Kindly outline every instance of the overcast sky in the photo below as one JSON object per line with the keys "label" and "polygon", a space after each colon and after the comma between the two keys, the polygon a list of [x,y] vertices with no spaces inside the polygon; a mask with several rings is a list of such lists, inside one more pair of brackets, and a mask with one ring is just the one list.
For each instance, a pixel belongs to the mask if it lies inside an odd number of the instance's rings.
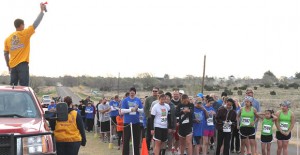
{"label": "overcast sky", "polygon": [[[226,77],[232,75],[239,77],[261,78],[264,72],[271,70],[277,77],[284,76],[289,77],[300,71],[299,53],[300,21],[300,2],[296,0],[283,1],[271,0],[254,0],[250,1],[236,0],[211,0],[207,1],[195,0],[112,0],[49,0],[47,7],[48,11],[31,39],[30,74],[44,76],[84,75],[97,76],[118,76],[119,71],[122,77],[133,77],[142,72],[148,72],[156,76],[162,76],[167,73],[172,77],[183,77],[187,75],[202,76],[203,56],[207,56],[206,72],[207,76]],[[5,38],[14,31],[13,21],[17,18],[24,18],[26,27],[32,24],[38,15],[40,0],[0,0],[0,47],[3,51]],[[0,74],[7,70],[4,56],[0,56]]]}

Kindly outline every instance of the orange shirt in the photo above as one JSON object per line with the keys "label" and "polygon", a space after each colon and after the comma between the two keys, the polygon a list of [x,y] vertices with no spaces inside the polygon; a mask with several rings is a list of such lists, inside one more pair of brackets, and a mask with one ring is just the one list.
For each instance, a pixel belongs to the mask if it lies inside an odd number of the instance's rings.
{"label": "orange shirt", "polygon": [[10,57],[9,63],[9,67],[12,68],[18,65],[19,63],[24,62],[29,62],[30,48],[30,39],[32,35],[35,31],[33,26],[34,25],[28,27],[28,28],[21,31],[17,31],[13,33],[5,40],[5,44],[4,47],[5,47],[4,51],[9,53]]}
{"label": "orange shirt", "polygon": [[117,116],[116,119],[118,127],[117,125],[117,131],[123,131],[123,125],[124,127],[123,121],[123,117]]}

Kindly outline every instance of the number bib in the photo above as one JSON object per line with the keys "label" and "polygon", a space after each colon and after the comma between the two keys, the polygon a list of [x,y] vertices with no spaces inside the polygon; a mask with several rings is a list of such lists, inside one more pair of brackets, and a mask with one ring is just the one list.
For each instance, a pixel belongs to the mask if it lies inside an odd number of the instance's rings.
{"label": "number bib", "polygon": [[167,117],[166,116],[162,116],[161,119],[161,124],[167,124]]}
{"label": "number bib", "polygon": [[132,115],[136,115],[136,112],[131,112],[128,114]]}
{"label": "number bib", "polygon": [[223,132],[231,132],[231,126],[229,124],[225,123],[223,126]]}
{"label": "number bib", "polygon": [[280,122],[280,126],[281,130],[286,131],[288,131],[288,123],[284,122]]}
{"label": "number bib", "polygon": [[267,133],[267,134],[271,133],[271,126],[269,125],[264,125],[263,128],[263,133]]}
{"label": "number bib", "polygon": [[250,124],[250,118],[248,117],[244,117],[244,119],[243,117],[241,121],[242,125],[249,126]]}
{"label": "number bib", "polygon": [[139,122],[142,123],[143,123],[143,116],[141,114],[139,117]]}
{"label": "number bib", "polygon": [[207,121],[207,125],[209,126],[213,126],[214,125],[213,120],[213,118],[208,118]]}

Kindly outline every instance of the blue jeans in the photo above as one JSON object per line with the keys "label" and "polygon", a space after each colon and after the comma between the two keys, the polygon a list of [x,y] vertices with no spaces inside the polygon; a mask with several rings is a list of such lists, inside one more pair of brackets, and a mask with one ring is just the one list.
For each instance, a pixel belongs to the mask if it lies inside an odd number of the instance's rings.
{"label": "blue jeans", "polygon": [[10,85],[15,85],[15,86],[19,84],[19,85],[24,86],[29,86],[29,67],[28,62],[22,62],[16,66],[12,68],[11,69],[11,78]]}

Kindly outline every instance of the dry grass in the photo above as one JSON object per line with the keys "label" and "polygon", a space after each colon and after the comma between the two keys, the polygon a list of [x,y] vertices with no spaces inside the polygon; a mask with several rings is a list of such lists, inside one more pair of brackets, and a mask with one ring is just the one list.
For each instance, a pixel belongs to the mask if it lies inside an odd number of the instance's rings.
{"label": "dry grass", "polygon": [[80,147],[79,155],[93,155],[97,154],[110,155],[119,155],[123,153],[119,150],[118,151],[116,145],[113,149],[109,149],[109,143],[105,143],[101,142],[100,143],[99,136],[94,134],[94,132],[89,132],[91,133],[86,132],[87,139],[87,143],[85,147]]}

